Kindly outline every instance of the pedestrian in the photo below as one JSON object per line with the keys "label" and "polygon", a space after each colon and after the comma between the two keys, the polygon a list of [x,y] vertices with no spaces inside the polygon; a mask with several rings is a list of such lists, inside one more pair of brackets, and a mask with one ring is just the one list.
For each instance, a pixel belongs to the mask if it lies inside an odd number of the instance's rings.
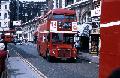
{"label": "pedestrian", "polygon": [[36,45],[37,41],[37,36],[34,36],[34,42]]}
{"label": "pedestrian", "polygon": [[5,71],[5,60],[7,57],[7,51],[4,50],[5,46],[4,43],[0,43],[0,78],[1,78],[2,72]]}
{"label": "pedestrian", "polygon": [[2,39],[5,46],[4,50],[7,51],[7,42],[5,40],[5,34],[3,32],[1,35],[1,39]]}
{"label": "pedestrian", "polygon": [[75,46],[77,50],[77,55],[79,53],[80,49],[80,41],[78,39],[75,44]]}

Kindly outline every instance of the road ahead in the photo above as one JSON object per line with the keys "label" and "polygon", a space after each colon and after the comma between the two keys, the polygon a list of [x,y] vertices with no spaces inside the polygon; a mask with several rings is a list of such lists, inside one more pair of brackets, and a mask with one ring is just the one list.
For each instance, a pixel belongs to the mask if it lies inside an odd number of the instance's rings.
{"label": "road ahead", "polygon": [[28,61],[41,72],[46,76],[48,77],[46,78],[98,78],[98,69],[97,64],[91,63],[86,62],[88,61],[82,61],[82,63],[79,59],[76,63],[70,63],[63,61],[59,61],[52,63],[49,62],[45,59],[38,55],[38,53],[36,47],[32,45],[28,45],[24,44],[22,45],[16,44],[18,45],[10,44],[9,47],[10,53],[10,57],[13,57],[17,56],[16,53],[19,53],[22,57]]}

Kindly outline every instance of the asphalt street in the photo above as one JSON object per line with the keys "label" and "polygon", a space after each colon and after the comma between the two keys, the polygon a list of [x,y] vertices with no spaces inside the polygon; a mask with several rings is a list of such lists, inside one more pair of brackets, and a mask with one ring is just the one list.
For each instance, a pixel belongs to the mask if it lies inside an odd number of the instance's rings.
{"label": "asphalt street", "polygon": [[46,78],[98,78],[98,69],[97,64],[93,63],[88,63],[88,61],[86,61],[78,59],[77,62],[74,63],[65,61],[58,61],[52,62],[52,63],[47,61],[47,60],[40,56],[38,54],[36,47],[33,45],[28,45],[24,44],[22,45],[16,44],[18,45],[10,44],[8,48],[10,51],[10,57],[14,57],[17,56],[16,53],[19,53],[23,58],[27,60],[41,72],[46,76],[48,77]]}

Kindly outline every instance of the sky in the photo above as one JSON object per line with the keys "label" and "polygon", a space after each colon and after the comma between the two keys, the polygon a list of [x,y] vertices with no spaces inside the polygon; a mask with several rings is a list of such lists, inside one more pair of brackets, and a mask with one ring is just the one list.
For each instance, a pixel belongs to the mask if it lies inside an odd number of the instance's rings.
{"label": "sky", "polygon": [[47,0],[18,0],[21,1],[33,1],[38,2],[36,1],[41,1],[42,2]]}

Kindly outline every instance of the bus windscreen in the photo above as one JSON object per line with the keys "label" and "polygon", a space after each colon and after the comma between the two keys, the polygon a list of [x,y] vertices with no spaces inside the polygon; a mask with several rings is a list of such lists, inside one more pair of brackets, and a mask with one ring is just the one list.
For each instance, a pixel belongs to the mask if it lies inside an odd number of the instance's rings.
{"label": "bus windscreen", "polygon": [[52,36],[52,41],[53,43],[57,43],[60,42],[58,43],[70,44],[74,42],[74,35],[72,34],[67,34],[63,33],[65,34],[61,33],[53,33]]}
{"label": "bus windscreen", "polygon": [[64,15],[53,15],[53,19],[56,20],[64,20],[65,16],[64,18]]}

